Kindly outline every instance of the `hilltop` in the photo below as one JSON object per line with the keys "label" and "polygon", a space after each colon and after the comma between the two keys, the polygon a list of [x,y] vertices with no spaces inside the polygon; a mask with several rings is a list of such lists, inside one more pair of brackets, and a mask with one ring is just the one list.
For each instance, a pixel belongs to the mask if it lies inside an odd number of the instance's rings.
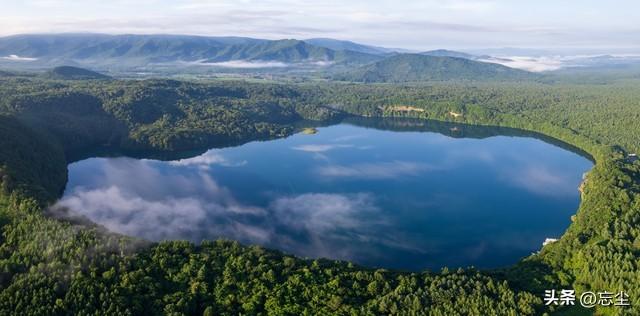
{"label": "hilltop", "polygon": [[45,77],[52,79],[73,80],[100,79],[109,79],[110,77],[103,74],[86,69],[70,66],[60,66],[54,68],[46,73],[45,72]]}
{"label": "hilltop", "polygon": [[403,54],[398,55],[336,75],[335,79],[347,81],[375,83],[376,82],[397,82],[441,81],[452,80],[522,80],[536,78],[534,74],[524,71],[511,68],[497,64],[480,62],[458,57],[432,56],[417,54]]}

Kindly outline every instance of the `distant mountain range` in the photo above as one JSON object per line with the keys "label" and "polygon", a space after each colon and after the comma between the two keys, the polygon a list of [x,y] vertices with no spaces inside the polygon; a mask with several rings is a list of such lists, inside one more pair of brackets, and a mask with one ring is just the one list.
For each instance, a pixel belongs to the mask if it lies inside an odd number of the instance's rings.
{"label": "distant mountain range", "polygon": [[[208,65],[233,61],[256,62],[303,63],[315,63],[319,65],[334,64],[363,64],[379,60],[383,57],[372,48],[368,49],[363,45],[343,43],[344,48],[333,48],[326,47],[339,45],[338,40],[330,46],[328,41],[316,40],[305,41],[295,40],[268,40],[239,37],[211,37],[176,35],[115,35],[93,34],[53,34],[51,35],[19,35],[0,38],[0,57],[5,62],[24,63],[28,62],[38,65],[118,65],[122,66],[133,65],[139,66],[151,64],[172,63],[202,63]],[[323,46],[311,43],[323,42]]]}
{"label": "distant mountain range", "polygon": [[[230,74],[234,76],[254,76],[270,78],[277,76],[293,77],[338,78],[376,82],[401,82],[427,80],[450,80],[454,78],[491,79],[508,79],[530,77],[529,73],[510,70],[521,69],[537,72],[566,70],[579,71],[623,70],[632,69],[635,73],[640,64],[640,55],[629,54],[590,56],[554,55],[545,50],[514,48],[478,49],[464,52],[442,49],[420,52],[362,44],[350,41],[325,38],[268,40],[245,37],[218,37],[179,35],[115,35],[83,33],[79,34],[30,34],[0,37],[0,69],[10,72],[0,73],[4,77],[17,73],[45,71],[57,66],[70,66],[93,69],[116,76],[146,77],[151,76],[182,76],[186,75],[213,76]],[[415,56],[440,57],[445,59],[421,58]],[[446,58],[456,58],[464,60],[452,60]]]}
{"label": "distant mountain range", "polygon": [[531,78],[530,73],[479,60],[489,60],[490,56],[479,56],[451,50],[435,50],[410,54],[402,50],[360,44],[355,42],[323,38],[300,40],[290,39],[270,40],[240,37],[214,37],[179,35],[117,35],[95,34],[28,34],[0,38],[0,66],[18,70],[45,69],[61,66],[71,66],[76,68],[57,68],[47,74],[53,78],[64,79],[68,77],[75,79],[81,78],[100,79],[101,74],[93,72],[83,72],[79,68],[88,68],[111,73],[143,73],[150,70],[159,73],[187,74],[194,71],[207,74],[221,72],[256,73],[309,73],[335,79],[365,82],[401,82],[462,79],[477,80],[485,79],[494,80]]}
{"label": "distant mountain range", "polygon": [[312,39],[303,40],[308,43],[316,46],[328,48],[334,50],[346,50],[358,52],[375,55],[388,55],[398,53],[410,53],[411,51],[405,49],[393,48],[388,48],[376,46],[366,45],[361,44],[350,41],[332,39],[328,38],[316,38]]}
{"label": "distant mountain range", "polygon": [[10,72],[5,71],[1,71],[0,69],[0,77],[10,77],[14,76],[14,74]]}
{"label": "distant mountain range", "polygon": [[533,79],[537,76],[532,73],[492,63],[481,62],[459,57],[437,56],[418,54],[403,54],[393,56],[377,62],[357,68],[335,76],[334,79],[346,81],[364,82],[368,83],[385,82],[389,83],[450,80],[522,80]]}
{"label": "distant mountain range", "polygon": [[[269,40],[241,37],[213,37],[178,35],[117,35],[95,34],[27,34],[0,38],[0,61],[27,64],[53,66],[65,64],[83,66],[97,65],[142,66],[152,64],[175,63],[183,63],[233,67],[229,62],[255,63],[256,68],[262,64],[267,67],[279,64],[265,64],[265,62],[277,62],[283,64],[307,63],[327,66],[331,64],[362,65],[382,60],[383,58],[408,52],[407,50],[387,48],[360,44],[355,42],[325,38],[316,38],[304,40],[287,39],[283,40]],[[422,53],[422,55],[456,57],[474,59],[474,55],[448,50],[436,50]],[[239,67],[246,64],[234,64]]]}
{"label": "distant mountain range", "polygon": [[474,60],[478,59],[481,57],[470,54],[456,51],[441,49],[437,50],[433,50],[419,53],[422,55],[430,56],[443,57],[454,57]]}
{"label": "distant mountain range", "polygon": [[238,44],[227,46],[219,50],[209,51],[210,57],[204,60],[209,63],[224,62],[237,60],[250,61],[274,61],[286,63],[303,63],[307,62],[316,63],[365,63],[380,60],[379,56],[352,50],[336,50],[320,46],[313,45],[303,41],[290,39],[288,40],[280,40]]}

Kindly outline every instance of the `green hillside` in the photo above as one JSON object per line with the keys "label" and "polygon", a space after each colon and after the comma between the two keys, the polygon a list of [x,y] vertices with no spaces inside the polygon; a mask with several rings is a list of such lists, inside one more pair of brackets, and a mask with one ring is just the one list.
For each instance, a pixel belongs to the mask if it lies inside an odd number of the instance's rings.
{"label": "green hillside", "polygon": [[479,62],[463,58],[440,56],[429,56],[418,54],[404,54],[390,57],[378,62],[355,69],[335,76],[338,80],[369,83],[384,82],[389,83],[456,80],[523,80],[536,78],[534,74],[496,64]]}
{"label": "green hillside", "polygon": [[328,38],[315,38],[303,40],[308,43],[316,46],[328,48],[334,50],[347,50],[351,51],[364,53],[368,54],[379,55],[391,54],[395,52],[395,49],[361,44],[350,41],[343,40],[339,40]]}
{"label": "green hillside", "polygon": [[215,55],[216,56],[207,60],[210,62],[219,62],[233,60],[266,61],[278,61],[288,63],[306,62],[310,61],[327,62],[365,63],[380,60],[380,57],[373,55],[354,51],[342,50],[333,50],[328,48],[311,45],[303,41],[288,39],[247,44],[235,45],[226,48]]}
{"label": "green hillside", "polygon": [[437,49],[439,50],[434,50],[422,52],[419,54],[429,56],[451,57],[463,58],[468,59],[472,59],[472,60],[476,58],[476,56],[474,55],[462,52],[443,49]]}
{"label": "green hillside", "polygon": [[82,68],[69,66],[59,66],[47,72],[44,76],[51,79],[70,80],[77,80],[100,79],[109,79],[110,77],[97,72]]}
{"label": "green hillside", "polygon": [[13,55],[24,57],[36,58],[40,61],[53,60],[92,60],[97,62],[117,58],[123,61],[132,59],[150,62],[158,62],[176,60],[192,60],[205,58],[209,54],[217,51],[226,46],[264,41],[250,38],[232,37],[209,37],[178,35],[117,35],[95,34],[51,34],[45,35],[31,34],[4,37],[0,38],[0,56]]}
{"label": "green hillside", "polygon": [[0,70],[0,77],[11,77],[15,75],[16,74],[10,73],[12,72],[4,71]]}

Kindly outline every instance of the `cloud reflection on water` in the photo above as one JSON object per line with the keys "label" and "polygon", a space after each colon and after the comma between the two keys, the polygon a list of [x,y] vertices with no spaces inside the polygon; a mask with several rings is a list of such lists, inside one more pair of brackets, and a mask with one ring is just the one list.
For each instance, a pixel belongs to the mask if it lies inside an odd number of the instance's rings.
{"label": "cloud reflection on water", "polygon": [[219,165],[227,167],[234,167],[246,165],[248,161],[244,160],[235,162],[229,160],[220,154],[219,154],[217,150],[210,150],[205,153],[199,156],[194,157],[190,158],[167,162],[170,164],[178,166],[196,166],[200,168],[208,170],[214,165]]}
{"label": "cloud reflection on water", "polygon": [[539,195],[562,198],[577,193],[577,187],[572,172],[565,170],[551,169],[542,165],[533,164],[529,164],[517,169],[505,169],[501,177],[502,180],[520,188],[524,189],[529,192]]}
{"label": "cloud reflection on water", "polygon": [[435,169],[436,168],[427,164],[409,161],[392,161],[390,162],[368,163],[363,163],[348,165],[329,164],[325,166],[319,167],[315,170],[318,174],[324,177],[335,178],[350,178],[373,179],[393,179],[405,176],[416,176],[423,172]]}
{"label": "cloud reflection on water", "polygon": [[332,150],[340,148],[351,148],[355,146],[348,144],[307,144],[305,145],[301,145],[292,147],[292,149],[300,151],[308,152],[313,153],[323,153]]}
{"label": "cloud reflection on water", "polygon": [[[310,257],[324,256],[333,258],[352,259],[367,252],[375,251],[361,249],[354,240],[385,242],[376,232],[375,226],[385,225],[373,196],[366,193],[310,193],[274,196],[267,206],[250,205],[237,201],[229,189],[218,184],[207,169],[196,168],[179,174],[158,168],[160,163],[155,161],[120,158],[104,161],[87,186],[76,186],[52,208],[66,208],[76,215],[83,216],[115,232],[157,241],[175,239],[186,239],[195,242],[219,237],[266,245],[274,245],[283,250]],[[169,163],[174,166],[184,166],[192,164],[177,164]],[[389,239],[388,243],[401,243]],[[225,160],[215,158],[215,163]]]}

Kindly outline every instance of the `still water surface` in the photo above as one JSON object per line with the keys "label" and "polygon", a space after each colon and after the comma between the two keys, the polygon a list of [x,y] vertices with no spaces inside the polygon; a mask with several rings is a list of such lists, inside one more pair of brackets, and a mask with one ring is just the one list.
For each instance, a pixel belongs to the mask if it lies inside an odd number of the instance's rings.
{"label": "still water surface", "polygon": [[402,120],[369,122],[361,120],[317,129],[318,133],[311,135],[300,133],[284,139],[251,142],[240,146],[210,150],[196,157],[171,161],[125,158],[92,158],[69,164],[69,181],[64,196],[58,204],[116,232],[152,240],[187,239],[196,242],[206,239],[227,238],[250,244],[257,244],[305,257],[351,260],[366,266],[414,270],[464,266],[497,267],[514,263],[520,258],[538,250],[546,237],[559,237],[568,226],[579,204],[578,186],[582,176],[593,164],[587,159],[571,151],[535,138],[482,127],[451,126],[421,121]]}

